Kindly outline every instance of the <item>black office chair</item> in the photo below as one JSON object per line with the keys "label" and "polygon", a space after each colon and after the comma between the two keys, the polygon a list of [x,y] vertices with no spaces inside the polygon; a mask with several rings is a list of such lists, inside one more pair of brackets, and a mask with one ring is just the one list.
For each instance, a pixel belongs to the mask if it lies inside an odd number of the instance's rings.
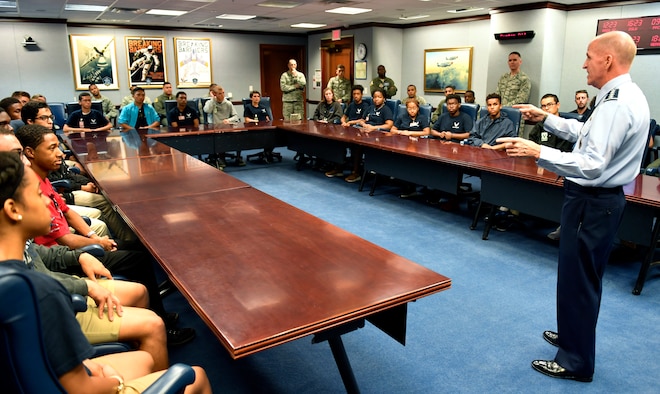
{"label": "black office chair", "polygon": [[55,102],[57,103],[47,103],[52,113],[55,118],[53,122],[55,127],[58,129],[62,129],[67,119],[65,111],[65,107],[63,103]]}
{"label": "black office chair", "polygon": [[[252,159],[256,159],[256,161],[266,163],[272,163],[276,160],[282,163],[282,157],[280,153],[273,151],[274,147],[266,147],[263,151],[258,153],[247,155],[246,158],[247,161],[252,161]],[[264,106],[266,109],[269,119],[273,120],[273,116],[270,101],[270,97],[260,97],[260,104]],[[251,98],[243,98],[242,101],[244,108],[247,108],[247,106],[251,105]]]}
{"label": "black office chair", "polygon": [[[430,123],[431,116],[432,112],[432,106],[429,104],[419,105],[419,114],[422,116],[426,116]],[[402,103],[398,105],[397,112],[393,115],[395,115],[395,119],[398,119],[403,116],[407,113],[407,109],[405,104]]]}
{"label": "black office chair", "polygon": [[393,117],[393,121],[396,121],[398,113],[398,108],[401,103],[402,102],[398,99],[386,99],[385,104],[391,111]]}
{"label": "black office chair", "polygon": [[[0,308],[0,379],[3,385],[2,392],[15,393],[65,393],[50,365],[45,351],[42,330],[34,288],[29,278],[23,273],[12,268],[0,265],[0,299],[12,302],[3,302]],[[195,380],[194,370],[190,366],[182,364],[175,364],[153,384],[143,392],[147,394],[182,392],[184,388]]]}
{"label": "black office chair", "polygon": [[563,118],[568,119],[576,119],[582,122],[586,121],[586,119],[583,119],[583,116],[577,113],[569,112],[559,112],[558,115]]}
{"label": "black office chair", "polygon": [[165,103],[165,107],[164,105],[166,116],[170,113],[170,111],[176,107],[177,107],[177,100],[166,100]]}
{"label": "black office chair", "polygon": [[658,176],[660,173],[660,169],[658,161],[658,146],[656,145],[655,138],[660,132],[660,124],[659,126],[654,118],[650,120],[649,134],[649,138],[652,142],[651,146],[646,149],[642,163],[642,173],[646,173],[647,175]]}
{"label": "black office chair", "polygon": [[[479,117],[480,108],[480,104],[465,103],[461,103],[460,112],[463,112],[469,115],[475,124],[478,118],[487,115],[487,110],[485,107],[481,112],[483,113]],[[443,103],[442,108],[442,113],[446,113],[447,109],[446,103]]]}

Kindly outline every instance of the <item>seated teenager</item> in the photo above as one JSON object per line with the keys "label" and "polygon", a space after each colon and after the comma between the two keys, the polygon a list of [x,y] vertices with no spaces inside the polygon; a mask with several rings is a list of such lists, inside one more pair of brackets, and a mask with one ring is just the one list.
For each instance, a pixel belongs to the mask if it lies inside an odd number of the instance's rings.
{"label": "seated teenager", "polygon": [[193,127],[197,128],[199,125],[199,113],[188,105],[187,98],[187,94],[180,90],[176,95],[177,106],[171,110],[167,115],[169,124],[172,127]]}
{"label": "seated teenager", "polygon": [[260,103],[261,97],[260,92],[256,91],[250,92],[250,96],[251,104],[244,107],[244,122],[249,123],[270,122],[271,120],[268,114],[267,108],[262,104]]}
{"label": "seated teenager", "polygon": [[[82,333],[72,310],[70,296],[58,282],[41,273],[29,269],[23,260],[23,254],[26,241],[49,231],[51,219],[49,208],[50,200],[41,194],[39,178],[31,169],[23,164],[18,154],[11,152],[0,152],[0,225],[0,264],[24,273],[34,287],[46,355],[50,365],[63,388],[69,393],[121,393],[124,388],[139,392],[143,391],[161,375],[163,371],[153,373],[154,361],[148,353],[141,351],[120,353],[89,360],[94,351]],[[204,370],[194,366],[196,376],[194,383],[186,388],[186,393],[211,393],[211,388]]]}
{"label": "seated teenager", "polygon": [[395,121],[394,126],[390,129],[391,133],[408,136],[417,137],[428,135],[430,132],[430,119],[425,116],[420,116],[419,111],[419,103],[416,98],[410,98],[406,100],[406,113]]}
{"label": "seated teenager", "polygon": [[[390,109],[385,104],[385,94],[383,90],[379,89],[375,89],[372,93],[373,104],[369,109],[365,118],[357,120],[354,125],[368,132],[375,131],[384,131],[389,132],[393,125],[393,115]],[[351,183],[359,181],[363,178],[358,173],[363,154],[363,149],[358,146],[352,147],[353,165],[353,172],[345,178],[345,181]]]}
{"label": "seated teenager", "polygon": [[[430,119],[425,116],[420,116],[419,111],[419,101],[415,98],[408,98],[406,101],[406,113],[399,117],[390,131],[392,134],[396,134],[413,137],[427,136],[430,132]],[[414,196],[417,194],[415,183],[404,182],[402,193],[400,195],[401,198],[406,198]]]}
{"label": "seated teenager", "polygon": [[79,102],[81,109],[72,112],[67,119],[63,129],[65,133],[74,132],[104,131],[108,131],[112,128],[112,124],[108,120],[102,113],[92,108],[92,95],[88,92],[84,92],[79,95]]}
{"label": "seated teenager", "polygon": [[[360,85],[354,85],[352,88],[352,100],[348,105],[344,113],[341,118],[341,126],[346,127],[356,125],[367,116],[370,106],[368,103],[362,100],[364,87]],[[358,180],[360,179],[359,170],[362,155],[360,150],[359,154],[356,152],[357,148],[351,147],[352,160],[353,164],[353,169],[351,173],[347,178]],[[337,163],[334,168],[324,173],[328,177],[340,177],[344,176],[343,163]]]}
{"label": "seated teenager", "polygon": [[516,137],[518,134],[518,126],[514,124],[501,110],[502,107],[500,94],[492,93],[487,96],[486,101],[487,105],[488,115],[478,120],[469,137],[466,141],[468,144],[484,148],[498,150],[504,149],[504,144],[497,144],[496,139],[502,137]]}
{"label": "seated teenager", "polygon": [[[143,284],[149,292],[150,308],[164,320],[167,327],[168,342],[170,345],[183,344],[194,338],[195,334],[193,328],[181,329],[175,329],[177,314],[165,312],[161,298],[151,260],[145,252],[137,250],[122,250],[122,244],[106,236],[101,237],[94,233],[80,216],[69,208],[59,194],[55,192],[47,177],[48,172],[60,166],[63,154],[59,149],[59,144],[57,138],[51,130],[39,125],[25,125],[15,135],[21,143],[25,155],[31,164],[31,168],[39,176],[42,193],[52,201],[49,207],[53,219],[50,232],[34,239],[36,243],[46,246],[63,245],[73,249],[77,249],[89,245],[99,245],[107,251],[104,256],[100,258],[106,267],[116,275],[120,275]],[[76,274],[82,274],[80,267],[67,267],[67,273]],[[71,233],[69,227],[73,228],[77,233]]]}
{"label": "seated teenager", "polygon": [[[92,219],[92,228],[99,236],[108,235],[108,227],[118,239],[133,242],[137,238],[106,198],[100,194],[97,186],[84,175],[72,173],[69,169],[69,164],[74,164],[77,168],[80,163],[63,161],[59,167],[48,172],[48,177],[50,181],[65,179],[71,181],[72,189],[63,195],[68,204],[74,204],[78,206],[92,208],[100,211],[99,216],[91,216],[90,210],[72,207],[79,215],[100,219],[104,220],[102,227]],[[30,101],[22,108],[21,115],[27,125],[40,125],[52,130],[52,112],[46,103]],[[81,109],[80,116],[85,108],[91,110],[91,98],[89,93],[81,93]],[[100,112],[95,111],[94,120],[98,126],[104,122],[109,130],[110,124]],[[77,111],[69,118],[74,124],[84,118],[75,115]],[[83,121],[92,125],[92,118]]]}
{"label": "seated teenager", "polygon": [[469,137],[470,132],[473,128],[473,122],[471,117],[467,114],[460,111],[461,99],[459,95],[453,94],[449,94],[446,98],[445,102],[447,107],[447,111],[443,112],[433,126],[430,132],[431,137],[448,141],[459,142]]}
{"label": "seated teenager", "polygon": [[331,88],[325,88],[323,92],[323,101],[320,102],[316,108],[314,113],[313,120],[324,123],[340,123],[343,113],[340,103],[336,101],[334,94]]}
{"label": "seated teenager", "polygon": [[380,89],[375,89],[372,93],[373,104],[370,109],[365,119],[358,121],[357,125],[361,127],[366,131],[390,131],[393,125],[393,115],[390,109],[386,105],[385,93]]}

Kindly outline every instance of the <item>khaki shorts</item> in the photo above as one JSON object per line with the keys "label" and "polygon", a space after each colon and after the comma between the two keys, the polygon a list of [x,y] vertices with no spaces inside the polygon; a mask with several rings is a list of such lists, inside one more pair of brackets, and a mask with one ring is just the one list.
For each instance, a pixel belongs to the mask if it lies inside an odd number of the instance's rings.
{"label": "khaki shorts", "polygon": [[124,389],[120,392],[123,394],[128,394],[141,393],[154,383],[165,371],[158,371],[133,380],[125,382]]}
{"label": "khaki shorts", "polygon": [[[99,310],[93,298],[87,297],[87,311],[77,313],[76,318],[80,325],[83,333],[91,344],[111,342],[117,342],[122,318],[115,314],[112,322],[108,320],[107,311],[104,314],[102,320],[98,315]],[[115,288],[113,280],[99,280],[98,282],[101,286],[114,293]]]}

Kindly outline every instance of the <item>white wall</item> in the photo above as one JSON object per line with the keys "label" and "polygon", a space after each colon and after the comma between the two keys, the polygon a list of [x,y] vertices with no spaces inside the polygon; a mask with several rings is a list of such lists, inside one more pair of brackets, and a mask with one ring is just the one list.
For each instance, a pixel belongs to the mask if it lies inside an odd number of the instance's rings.
{"label": "white wall", "polygon": [[[424,49],[431,49],[466,47],[473,47],[471,90],[475,90],[478,102],[484,100],[486,95],[486,85],[489,68],[489,55],[492,45],[491,40],[486,38],[490,35],[490,21],[484,20],[468,23],[452,24],[406,29],[404,31],[401,60],[403,64],[401,78],[394,81],[400,86],[399,97],[406,94],[405,89],[408,84],[413,84],[417,86],[418,94],[424,96],[427,101],[435,107],[444,98],[444,94],[438,93],[423,93],[424,81]],[[506,67],[506,62],[502,65]]]}
{"label": "white wall", "polygon": [[[61,23],[42,23],[8,22],[0,22],[0,54],[0,85],[3,91],[0,96],[4,97],[9,96],[14,90],[24,90],[32,94],[44,94],[48,100],[57,101],[69,101],[73,97],[74,81],[72,74],[71,60],[66,25]],[[37,46],[22,47],[24,35],[28,35],[38,42]]]}
{"label": "white wall", "polygon": [[[377,27],[342,31],[342,36],[353,36],[355,44],[364,43],[368,46],[367,80],[353,81],[367,86],[376,73],[377,64],[385,64],[388,74],[397,84],[400,98],[408,84],[413,83],[434,106],[444,97],[438,93],[423,93],[424,49],[473,46],[471,87],[476,93],[478,102],[483,102],[486,94],[494,90],[499,76],[508,71],[506,60],[509,52],[517,50],[523,54],[523,69],[534,81],[530,101],[536,103],[545,92],[558,92],[564,111],[573,109],[574,91],[586,87],[585,73],[581,68],[588,43],[595,36],[597,19],[660,15],[660,3],[612,7],[570,12],[548,9],[494,14],[487,20],[403,29]],[[175,79],[173,37],[207,37],[212,39],[213,78],[237,99],[247,94],[249,85],[260,88],[259,44],[275,44],[308,45],[306,76],[321,67],[320,40],[330,38],[330,32],[298,37],[265,34],[257,35],[217,32],[178,31],[105,27],[69,27],[63,22],[38,23],[2,21],[0,25],[0,49],[4,55],[0,58],[0,82],[6,94],[19,89],[44,94],[51,101],[69,101],[75,96],[68,34],[108,34],[116,36],[120,90],[103,92],[117,103],[128,93],[128,76],[127,72],[124,36],[160,36],[166,39],[167,72],[170,80]],[[660,93],[656,87],[656,76],[660,55],[638,55],[630,73],[644,91],[649,101],[652,117],[660,120]],[[492,33],[534,29],[536,37],[530,41],[496,42]],[[32,51],[20,45],[25,34],[31,35],[39,44],[39,50]],[[186,89],[191,97],[206,94],[205,89]],[[282,65],[263,65],[269,67],[285,70]],[[152,90],[147,95],[155,97],[160,90]],[[597,91],[593,88],[588,88],[591,96]],[[315,97],[315,92],[310,92],[308,97]]]}
{"label": "white wall", "polygon": [[[0,49],[4,55],[0,60],[3,71],[0,75],[0,83],[4,91],[3,97],[15,90],[25,90],[32,94],[39,93],[44,94],[49,101],[71,101],[79,92],[75,91],[71,56],[69,48],[69,34],[84,34],[111,35],[115,36],[119,84],[120,90],[106,90],[102,92],[117,104],[129,93],[128,66],[125,47],[125,36],[164,37],[168,79],[173,82],[176,78],[173,37],[188,37],[211,38],[213,73],[213,80],[224,87],[226,92],[233,92],[233,100],[239,100],[243,97],[248,97],[248,89],[250,85],[260,90],[260,71],[259,44],[279,44],[306,45],[307,37],[226,33],[214,31],[210,32],[157,30],[108,27],[69,27],[64,23],[46,23],[0,22],[0,35],[4,38],[0,42]],[[29,51],[21,45],[24,34],[29,34],[38,42],[40,51]],[[199,97],[207,94],[207,88],[198,89],[186,88],[189,97]],[[152,99],[161,94],[161,89],[147,89],[147,95]],[[286,65],[272,65],[282,72],[286,70]],[[178,90],[174,83],[174,91]]]}
{"label": "white wall", "polygon": [[[577,11],[569,13],[567,17],[566,31],[571,33],[566,35],[564,45],[564,57],[562,67],[564,71],[561,78],[560,101],[565,104],[564,109],[573,108],[574,92],[579,89],[586,88],[586,73],[581,68],[585,58],[586,49],[590,40],[595,37],[598,19],[612,19],[628,17],[660,15],[660,3],[649,4],[602,8],[591,10]],[[648,100],[652,118],[660,120],[660,93],[658,89],[657,76],[660,63],[660,55],[637,55],[630,72],[634,82],[638,84]],[[588,87],[590,98],[598,92],[595,88]]]}

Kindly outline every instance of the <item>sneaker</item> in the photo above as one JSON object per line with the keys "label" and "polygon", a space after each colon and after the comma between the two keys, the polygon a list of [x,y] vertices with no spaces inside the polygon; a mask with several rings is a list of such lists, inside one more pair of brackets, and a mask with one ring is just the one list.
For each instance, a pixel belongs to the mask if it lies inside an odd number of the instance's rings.
{"label": "sneaker", "polygon": [[406,199],[407,198],[415,197],[421,194],[414,189],[409,190],[411,191],[404,191],[401,195],[400,193],[400,198]]}
{"label": "sneaker", "polygon": [[552,240],[556,241],[560,239],[560,231],[561,227],[560,225],[557,229],[547,234],[547,237]]}
{"label": "sneaker", "polygon": [[344,175],[343,171],[339,169],[335,169],[325,172],[325,176],[330,178],[335,177],[340,177]]}
{"label": "sneaker", "polygon": [[181,328],[179,329],[167,329],[166,333],[167,335],[167,342],[168,346],[179,346],[187,343],[194,339],[196,335],[194,328]]}
{"label": "sneaker", "polygon": [[352,173],[346,177],[345,180],[346,182],[353,183],[361,180],[361,176],[355,173]]}

